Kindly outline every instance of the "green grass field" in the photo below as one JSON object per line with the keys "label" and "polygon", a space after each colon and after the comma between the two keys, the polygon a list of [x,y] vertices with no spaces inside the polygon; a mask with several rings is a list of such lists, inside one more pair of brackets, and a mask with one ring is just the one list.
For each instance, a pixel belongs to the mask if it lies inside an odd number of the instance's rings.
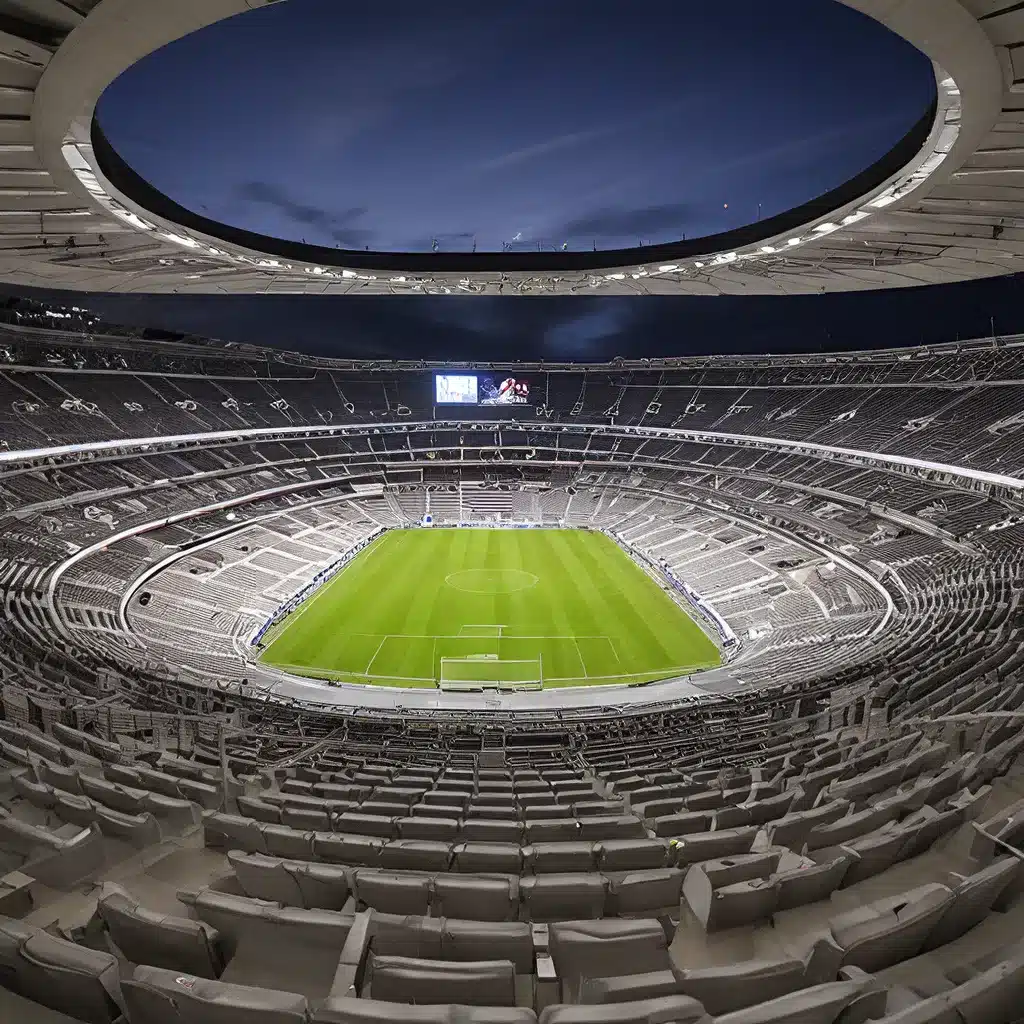
{"label": "green grass field", "polygon": [[[719,650],[698,624],[606,535],[584,531],[548,529],[515,530],[424,528],[388,531],[269,632],[261,661],[294,673],[348,682],[420,687],[437,686],[442,659],[481,659],[504,680],[526,679],[541,661],[545,687],[626,683],[656,680],[719,664]],[[446,674],[475,679],[472,662],[447,663]],[[495,657],[508,665],[494,666]]]}

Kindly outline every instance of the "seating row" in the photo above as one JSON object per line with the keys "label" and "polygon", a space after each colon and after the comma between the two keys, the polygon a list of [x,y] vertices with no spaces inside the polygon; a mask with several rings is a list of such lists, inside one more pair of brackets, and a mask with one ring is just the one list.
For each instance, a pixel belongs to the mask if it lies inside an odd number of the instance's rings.
{"label": "seating row", "polygon": [[598,815],[625,815],[625,804],[619,800],[603,800],[591,790],[586,793],[540,794],[520,799],[502,800],[499,796],[484,794],[476,797],[447,791],[421,794],[408,791],[371,791],[365,794],[349,792],[349,787],[338,787],[350,795],[326,792],[326,785],[319,792],[299,793],[286,790],[277,792],[265,791],[256,796],[238,796],[238,807],[242,813],[260,820],[280,822],[284,813],[298,809],[330,815],[352,812],[389,817],[426,816],[458,818],[481,817],[512,822],[552,818],[587,817]]}
{"label": "seating row", "polygon": [[[224,1024],[376,1024],[401,1021],[411,1024],[537,1024],[537,1012],[519,1006],[481,1007],[443,1003],[412,1005],[350,994],[353,964],[340,962],[341,986],[313,1004],[302,994],[206,979],[175,970],[139,964],[128,977],[118,983],[116,957],[87,949],[8,919],[0,919],[0,960],[4,984],[20,994],[55,1010],[95,1024],[110,1024],[123,1014],[130,1024],[194,1024],[197,1020]],[[942,993],[924,998],[904,987],[887,988],[850,968],[844,980],[802,987],[758,1003],[722,1013],[711,1011],[695,998],[675,993],[636,1001],[548,1005],[540,1012],[540,1024],[773,1024],[784,1020],[812,1024],[875,1020],[896,1024],[947,1024],[952,1021],[974,1024],[1008,1024],[1024,995],[1024,952],[1016,948],[1004,959]],[[766,968],[736,966],[747,974],[744,985],[729,976],[729,967],[710,979],[688,980],[708,992],[709,1003],[717,993],[778,985],[801,969],[781,962]],[[615,995],[620,993],[614,974],[605,982],[589,977],[582,992]],[[401,966],[384,964],[391,969],[390,983],[404,983]]]}
{"label": "seating row", "polygon": [[754,853],[707,860],[693,865],[686,875],[684,894],[688,907],[707,932],[750,924],[791,908],[828,899],[834,891],[859,883],[901,861],[925,852],[937,839],[964,824],[963,808],[940,813],[929,808],[916,812],[900,825],[892,823],[854,841],[797,855],[776,846]]}
{"label": "seating row", "polygon": [[[10,779],[16,793],[35,806],[45,810],[56,810],[59,815],[62,806],[69,809],[84,807],[83,798],[126,816],[151,816],[161,820],[164,828],[179,834],[199,825],[202,819],[200,809],[190,799],[170,796],[144,789],[136,789],[84,774],[75,774],[70,780],[54,772],[52,765],[37,762],[31,769],[14,771]],[[34,770],[36,782],[31,776]]]}
{"label": "seating row", "polygon": [[262,822],[312,830],[348,832],[392,838],[429,838],[433,839],[484,838],[512,842],[589,837],[600,838],[613,834],[620,837],[643,836],[648,832],[639,818],[623,813],[622,807],[612,802],[595,801],[579,804],[527,808],[524,812],[487,805],[454,806],[434,804],[401,805],[370,800],[360,804],[281,795],[281,803],[241,796],[236,800],[240,815]]}
{"label": "seating row", "polygon": [[[239,816],[214,813],[204,816],[203,826],[206,845],[211,848],[234,849],[300,860],[316,860],[353,866],[400,868],[429,871],[496,871],[514,874],[596,870],[619,871],[668,866],[673,859],[682,864],[687,848],[660,839],[644,838],[583,839],[573,842],[538,842],[522,847],[514,843],[482,841],[449,842],[436,840],[390,839],[374,836],[307,831],[256,822]],[[754,832],[741,838],[749,850]]]}
{"label": "seating row", "polygon": [[277,902],[285,906],[318,909],[371,908],[389,913],[460,917],[465,919],[499,921],[510,920],[551,921],[613,917],[678,915],[683,874],[679,868],[663,868],[606,875],[599,873],[560,873],[524,877],[490,872],[466,874],[392,871],[293,861],[251,853],[231,852],[228,856],[239,888],[250,897]]}

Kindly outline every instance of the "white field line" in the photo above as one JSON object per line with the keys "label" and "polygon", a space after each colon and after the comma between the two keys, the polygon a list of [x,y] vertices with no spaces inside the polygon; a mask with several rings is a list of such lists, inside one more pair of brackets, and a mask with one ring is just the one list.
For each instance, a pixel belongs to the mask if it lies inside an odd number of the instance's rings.
{"label": "white field line", "polygon": [[617,652],[616,646],[613,640],[609,637],[605,637],[615,659],[617,664],[621,665],[621,660]]}
{"label": "white field line", "polygon": [[372,664],[378,655],[389,637],[389,635],[384,635],[380,643],[368,663],[365,672],[361,674],[369,675]]}
{"label": "white field line", "polygon": [[[652,675],[656,679],[687,675],[709,666],[706,665],[691,665],[661,670],[655,673],[641,673],[579,677],[545,677],[545,685],[549,682],[567,684],[600,681],[626,681],[638,679],[650,679]],[[304,666],[280,664],[276,667],[291,671],[305,677],[333,679],[338,681],[347,682],[353,677],[370,680],[370,676],[360,672],[320,669]],[[434,677],[384,675],[375,674],[372,679],[415,682],[437,682]]]}
{"label": "white field line", "polygon": [[583,672],[583,676],[585,679],[589,677],[587,673],[586,664],[579,646],[578,638],[573,637],[573,641]]}

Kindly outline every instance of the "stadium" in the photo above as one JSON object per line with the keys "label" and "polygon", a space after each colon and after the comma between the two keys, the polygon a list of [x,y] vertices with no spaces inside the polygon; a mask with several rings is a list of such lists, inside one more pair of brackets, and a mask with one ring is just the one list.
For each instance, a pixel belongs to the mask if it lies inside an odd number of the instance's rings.
{"label": "stadium", "polygon": [[[325,1024],[414,1021],[430,1024],[858,1024],[1009,1024],[1024,1019],[1024,732],[1024,468],[1024,336],[842,353],[618,359],[608,363],[340,359],[204,339],[152,340],[72,311],[27,305],[0,331],[0,1018],[32,1024]],[[97,97],[127,65],[172,39],[257,6],[257,0],[25,0],[0,6],[5,140],[0,149],[0,279],[12,285],[98,291],[443,293],[490,294],[815,292],[900,287],[1013,273],[1019,254],[1019,5],[979,0],[850,1],[919,48],[936,64],[937,104],[897,151],[839,193],[704,249],[537,254],[311,252],[190,220],[132,176],[93,122]]]}

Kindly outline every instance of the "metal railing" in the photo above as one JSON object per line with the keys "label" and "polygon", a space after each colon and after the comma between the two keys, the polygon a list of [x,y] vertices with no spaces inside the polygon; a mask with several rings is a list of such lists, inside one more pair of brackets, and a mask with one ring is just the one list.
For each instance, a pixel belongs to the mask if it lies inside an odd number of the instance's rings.
{"label": "metal railing", "polygon": [[1018,859],[1024,862],[1024,852],[1002,839],[993,835],[982,826],[975,822],[971,822],[973,829],[982,836]]}

